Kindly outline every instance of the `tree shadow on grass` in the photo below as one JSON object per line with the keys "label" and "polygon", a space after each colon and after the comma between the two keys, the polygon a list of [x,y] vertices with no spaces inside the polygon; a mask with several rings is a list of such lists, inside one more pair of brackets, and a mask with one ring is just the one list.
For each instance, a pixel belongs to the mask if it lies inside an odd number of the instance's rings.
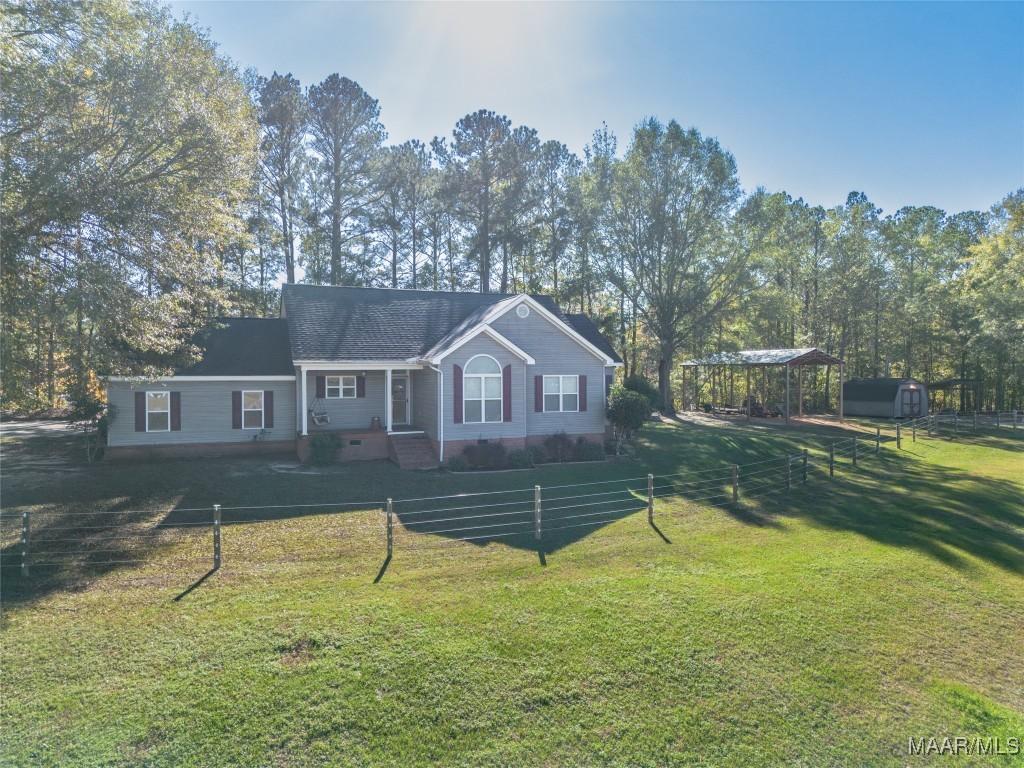
{"label": "tree shadow on grass", "polygon": [[795,496],[766,499],[763,510],[782,516],[804,519],[821,528],[852,532],[890,546],[915,549],[947,565],[964,570],[973,569],[967,555],[1014,573],[1024,573],[1024,491],[1011,482],[973,476],[963,471],[884,454],[862,460],[858,467],[838,466],[835,480],[829,482],[827,472],[816,472],[812,484]]}

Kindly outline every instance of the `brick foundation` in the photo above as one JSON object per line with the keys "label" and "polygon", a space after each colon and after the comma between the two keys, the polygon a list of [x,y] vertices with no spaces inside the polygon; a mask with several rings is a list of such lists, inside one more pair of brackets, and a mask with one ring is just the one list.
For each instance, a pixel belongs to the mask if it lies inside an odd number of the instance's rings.
{"label": "brick foundation", "polygon": [[271,455],[294,456],[295,448],[295,440],[256,440],[243,442],[191,443],[156,445],[106,446],[103,457],[112,461],[150,461],[169,458],[212,458],[238,456]]}
{"label": "brick foundation", "polygon": [[[336,455],[336,462],[344,462],[386,459],[390,457],[387,434],[384,430],[340,430],[333,432],[337,437],[341,446]],[[295,449],[301,462],[308,461],[311,454],[311,440],[316,434],[297,438]],[[352,441],[359,441],[360,445],[352,445]]]}
{"label": "brick foundation", "polygon": [[[500,443],[504,445],[507,451],[511,451],[535,445],[543,446],[544,442],[551,435],[533,435],[525,437],[493,438],[486,441],[490,443]],[[444,447],[444,455],[446,461],[454,456],[461,455],[467,445],[477,444],[480,440],[474,439],[468,440],[445,440]],[[592,433],[579,435],[568,435],[574,443],[578,437],[587,441],[603,445],[607,436],[603,433]]]}

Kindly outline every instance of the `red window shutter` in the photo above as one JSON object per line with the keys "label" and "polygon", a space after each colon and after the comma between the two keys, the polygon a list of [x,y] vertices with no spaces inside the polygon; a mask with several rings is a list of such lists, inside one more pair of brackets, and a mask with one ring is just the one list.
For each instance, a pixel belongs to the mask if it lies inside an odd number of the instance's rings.
{"label": "red window shutter", "polygon": [[460,365],[453,365],[453,378],[452,382],[453,394],[453,413],[454,423],[459,424],[463,423],[463,371]]}
{"label": "red window shutter", "polygon": [[315,376],[315,397],[322,399],[326,398],[326,376]]}
{"label": "red window shutter", "polygon": [[366,377],[363,375],[358,375],[356,378],[356,394],[357,398],[364,398],[366,395]]}
{"label": "red window shutter", "polygon": [[578,375],[578,399],[579,411],[583,412],[587,411],[587,375]]}
{"label": "red window shutter", "polygon": [[135,421],[135,432],[146,432],[146,392],[134,392],[134,399]]}
{"label": "red window shutter", "polygon": [[232,391],[232,429],[242,429],[242,391]]}
{"label": "red window shutter", "polygon": [[539,375],[535,375],[535,412],[543,412],[544,399],[543,386],[543,376]]}
{"label": "red window shutter", "polygon": [[274,428],[274,392],[271,390],[264,390],[264,428]]}
{"label": "red window shutter", "polygon": [[512,376],[512,369],[511,365],[507,365],[503,368],[502,375],[503,420],[503,422],[512,422],[512,396],[511,392]]}
{"label": "red window shutter", "polygon": [[172,391],[170,394],[170,427],[171,431],[181,431],[181,392]]}

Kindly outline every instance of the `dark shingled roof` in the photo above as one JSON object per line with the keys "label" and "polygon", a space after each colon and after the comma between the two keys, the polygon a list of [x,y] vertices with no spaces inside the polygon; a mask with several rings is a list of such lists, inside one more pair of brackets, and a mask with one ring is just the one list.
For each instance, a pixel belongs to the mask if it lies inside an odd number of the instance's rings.
{"label": "dark shingled roof", "polygon": [[[509,294],[494,294],[285,284],[282,291],[283,311],[287,318],[293,360],[404,360],[421,356],[443,341],[452,340],[477,322],[496,304],[513,296]],[[619,358],[591,321],[583,315],[564,315],[549,296],[533,296],[533,298],[617,362]]]}
{"label": "dark shingled roof", "polygon": [[233,376],[294,375],[294,369],[290,351],[287,322],[282,318],[222,318],[217,320],[193,342],[204,350],[201,360],[190,367],[176,371],[176,375],[189,376]]}
{"label": "dark shingled roof", "polygon": [[873,401],[890,402],[894,400],[902,384],[921,384],[917,380],[905,378],[866,378],[862,379],[851,379],[843,384],[843,397],[848,401]]}

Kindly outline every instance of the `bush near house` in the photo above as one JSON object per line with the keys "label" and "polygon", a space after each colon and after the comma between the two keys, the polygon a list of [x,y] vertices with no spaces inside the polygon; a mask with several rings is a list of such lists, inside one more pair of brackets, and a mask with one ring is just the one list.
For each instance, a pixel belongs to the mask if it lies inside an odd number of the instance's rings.
{"label": "bush near house", "polygon": [[614,429],[617,448],[617,452],[621,452],[623,443],[631,439],[635,432],[641,428],[650,412],[649,400],[640,393],[622,386],[613,388],[610,393],[608,409],[608,417]]}
{"label": "bush near house", "polygon": [[544,440],[544,446],[548,460],[554,462],[563,462],[571,460],[573,456],[574,445],[570,437],[564,432],[560,432],[550,436]]}
{"label": "bush near house", "polygon": [[662,400],[661,395],[656,385],[641,375],[634,374],[624,379],[622,386],[629,390],[640,393],[648,400],[651,411],[662,409]]}

